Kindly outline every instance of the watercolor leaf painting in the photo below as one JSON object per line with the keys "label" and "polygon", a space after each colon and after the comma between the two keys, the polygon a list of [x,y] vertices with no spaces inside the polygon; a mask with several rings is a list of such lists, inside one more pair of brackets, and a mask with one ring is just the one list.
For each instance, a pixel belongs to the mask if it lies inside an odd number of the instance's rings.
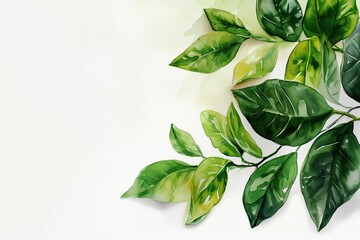
{"label": "watercolor leaf painting", "polygon": [[[201,112],[200,119],[205,134],[213,145],[223,156],[205,157],[200,147],[189,133],[171,123],[169,137],[173,149],[180,154],[201,159],[200,165],[192,165],[176,160],[159,161],[142,169],[131,188],[121,197],[149,198],[162,202],[188,202],[190,207],[185,224],[197,224],[207,217],[212,208],[219,204],[225,192],[228,179],[228,172],[235,169],[253,168],[254,170],[243,191],[243,205],[251,227],[256,227],[263,221],[273,216],[286,202],[296,179],[299,174],[301,191],[310,216],[319,232],[327,225],[338,208],[351,199],[360,187],[360,146],[354,128],[360,117],[352,113],[360,106],[345,106],[340,97],[342,92],[360,104],[360,34],[359,11],[355,0],[308,0],[304,10],[297,0],[256,0],[256,10],[258,23],[267,34],[259,35],[246,26],[242,18],[230,12],[213,8],[203,9],[212,31],[201,36],[182,53],[171,62],[171,66],[194,72],[210,74],[232,62],[245,40],[263,43],[235,65],[232,79],[234,87],[232,93],[237,104],[230,103],[226,116],[210,109]],[[284,75],[274,79],[268,79],[259,84],[241,88],[241,83],[264,77],[272,72],[277,62],[282,45],[293,43],[293,49],[288,57]],[[257,142],[259,136],[279,145],[271,154],[264,156],[265,147]],[[297,151],[306,144],[311,145],[302,166],[298,168],[298,161],[301,157]],[[279,150],[287,146],[292,150],[286,154],[279,155]],[[248,129],[241,118],[246,118],[252,129]],[[348,119],[345,123],[338,124],[341,118]],[[240,163],[233,161],[235,157]]]}

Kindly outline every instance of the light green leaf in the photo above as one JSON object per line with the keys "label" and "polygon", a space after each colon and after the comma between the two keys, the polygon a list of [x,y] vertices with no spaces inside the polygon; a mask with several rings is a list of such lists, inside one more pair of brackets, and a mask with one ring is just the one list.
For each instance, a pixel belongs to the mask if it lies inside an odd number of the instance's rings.
{"label": "light green leaf", "polygon": [[276,64],[278,56],[278,44],[264,44],[256,49],[246,57],[237,64],[234,70],[233,81],[234,85],[235,85],[249,79],[260,78],[264,76],[268,73],[272,72]]}
{"label": "light green leaf", "polygon": [[359,14],[358,9],[356,4],[356,0],[308,0],[307,4],[304,18],[303,23],[303,27],[306,37],[318,36],[320,39],[324,38],[328,40],[333,44],[348,37],[352,33],[355,28],[359,18]]}
{"label": "light green leaf", "polygon": [[243,203],[251,225],[251,227],[255,227],[261,223],[264,220],[271,217],[285,204],[297,175],[297,153],[290,153],[290,154],[278,157],[266,163],[257,169],[255,171],[251,176],[245,187],[243,197]]}
{"label": "light green leaf", "polygon": [[215,71],[228,64],[235,56],[242,42],[247,39],[227,32],[212,32],[202,36],[197,40],[188,48],[180,55],[173,60],[170,65],[187,70],[197,72],[206,73],[210,73]]}
{"label": "light green leaf", "polygon": [[252,136],[247,132],[233,103],[231,103],[230,107],[229,107],[226,119],[227,119],[228,128],[229,128],[235,142],[238,147],[239,148],[245,152],[246,152],[256,157],[262,158],[262,151],[256,143]]}
{"label": "light green leaf", "polygon": [[193,176],[191,198],[189,215],[186,224],[192,224],[197,223],[204,219],[214,206],[219,203],[224,193],[226,187],[227,181],[227,165],[232,162],[228,160],[220,158],[212,157],[203,160],[198,167]]}
{"label": "light green leaf", "polygon": [[313,89],[297,82],[274,79],[275,80],[268,80],[259,85],[232,91],[238,102],[242,112],[256,132],[263,137],[282,145],[298,146],[304,144],[314,138],[322,129],[326,121],[333,113],[333,109],[329,106],[321,95]]}
{"label": "light green leaf", "polygon": [[177,160],[164,160],[152,164],[144,168],[139,174],[131,188],[120,197],[125,198],[133,197],[142,198],[150,198],[162,202],[175,202],[186,201],[190,199],[192,181],[192,177],[196,167]]}
{"label": "light green leaf", "polygon": [[285,40],[285,41],[296,42],[299,38],[302,31],[302,12],[301,7],[297,0],[257,0],[257,6],[256,11],[258,20],[263,29],[269,34],[274,36],[278,36]]}
{"label": "light green leaf", "polygon": [[203,155],[200,148],[195,142],[191,135],[187,132],[178,128],[173,124],[171,124],[170,132],[169,136],[170,140],[172,146],[175,151],[186,156],[197,157],[202,157]]}
{"label": "light green leaf", "polygon": [[328,100],[334,103],[339,104],[339,99],[341,86],[340,75],[338,64],[335,53],[330,42],[324,41],[322,44],[322,60],[321,75],[319,84],[318,89],[321,94]]}
{"label": "light green leaf", "polygon": [[310,215],[316,226],[319,231],[326,226],[337,209],[339,207],[350,199],[360,187],[360,146],[355,135],[353,133],[353,123],[342,124],[322,134],[312,145],[307,155],[301,172],[300,179],[302,192]]}
{"label": "light green leaf", "polygon": [[302,83],[315,89],[317,89],[320,81],[321,65],[322,58],[321,51],[321,44],[319,39],[317,36],[313,36],[312,38],[298,43],[290,55],[287,63],[285,77],[286,80],[290,80]]}
{"label": "light green leaf", "polygon": [[204,9],[206,15],[208,19],[213,30],[218,31],[224,31],[241,36],[245,38],[249,38],[250,37],[250,33],[245,27],[242,21],[237,17],[231,13],[226,11],[221,10],[212,8],[207,8],[209,9]]}
{"label": "light green leaf", "polygon": [[205,134],[209,137],[211,141],[213,146],[218,149],[222,153],[228,156],[241,157],[241,152],[235,147],[234,140],[227,126],[227,121],[225,117],[221,114],[211,110],[206,110],[201,113],[201,121]]}
{"label": "light green leaf", "polygon": [[344,89],[348,96],[349,96],[358,102],[360,102],[360,90],[359,92],[360,84],[360,23],[358,23],[357,28],[349,38],[345,39],[344,44],[344,53],[343,57],[341,73],[342,85]]}

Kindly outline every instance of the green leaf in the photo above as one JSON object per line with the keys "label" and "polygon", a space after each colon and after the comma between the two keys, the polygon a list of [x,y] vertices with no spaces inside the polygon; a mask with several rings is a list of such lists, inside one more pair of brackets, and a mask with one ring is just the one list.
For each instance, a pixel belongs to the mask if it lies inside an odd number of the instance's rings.
{"label": "green leaf", "polygon": [[133,197],[142,198],[150,198],[162,202],[175,202],[186,201],[190,199],[192,179],[192,177],[196,167],[180,161],[174,160],[164,160],[152,164],[144,168],[139,174],[131,188],[120,197],[125,198]]}
{"label": "green leaf", "polygon": [[350,199],[353,195],[360,187],[360,146],[353,132],[353,123],[342,124],[322,134],[312,145],[306,157],[301,173],[300,177],[302,193],[304,197],[308,210],[312,219],[316,225],[319,231],[326,226],[337,209],[339,207]]}
{"label": "green leaf", "polygon": [[178,128],[173,124],[171,124],[170,133],[169,135],[171,144],[174,150],[177,152],[186,156],[197,157],[201,157],[203,156],[202,152],[200,148],[195,142],[191,135],[189,133]]}
{"label": "green leaf", "polygon": [[213,72],[228,64],[235,56],[242,42],[247,39],[227,32],[212,32],[202,36],[197,40],[188,48],[180,55],[173,60],[170,65],[173,66],[194,72],[209,73]]}
{"label": "green leaf", "polygon": [[211,110],[207,110],[202,112],[200,117],[201,121],[205,134],[209,137],[211,141],[213,146],[218,149],[222,153],[228,156],[241,157],[241,152],[235,147],[234,140],[227,126],[227,121],[225,117],[221,114]]}
{"label": "green leaf", "polygon": [[329,116],[333,113],[333,109],[328,105],[323,97],[313,89],[302,84],[295,82],[275,79],[268,80],[259,85],[232,91],[239,104],[241,111],[248,120],[255,131],[263,137],[282,145],[299,146],[311,140],[320,132]]}
{"label": "green leaf", "polygon": [[345,39],[344,44],[344,52],[341,72],[342,80],[342,85],[345,91],[350,97],[359,102],[360,102],[360,94],[359,90],[360,86],[360,65],[359,67],[360,61],[360,23],[358,23],[357,27],[353,34],[349,38]]}
{"label": "green leaf", "polygon": [[237,64],[234,70],[234,74],[233,79],[234,85],[242,82],[248,79],[260,78],[264,76],[268,73],[272,72],[276,64],[278,56],[278,44],[264,44],[256,49],[246,57]]}
{"label": "green leaf", "polygon": [[233,103],[232,102],[228,110],[227,117],[226,116],[228,126],[236,144],[240,149],[256,157],[262,158],[262,151],[256,143],[252,136],[247,132]]}
{"label": "green leaf", "polygon": [[276,158],[266,163],[256,170],[251,176],[245,187],[243,197],[243,203],[251,225],[251,227],[255,227],[261,223],[264,220],[271,217],[285,204],[297,175],[297,153],[295,152],[287,155]]}
{"label": "green leaf", "polygon": [[340,74],[337,60],[336,59],[336,55],[334,51],[330,42],[324,41],[322,44],[322,60],[321,75],[319,84],[318,89],[321,94],[328,100],[334,103],[339,104],[339,99],[341,86],[340,79]]}
{"label": "green leaf", "polygon": [[206,15],[208,19],[213,30],[218,31],[225,31],[234,34],[239,35],[245,38],[249,38],[251,34],[250,33],[245,27],[242,21],[237,17],[231,13],[226,11],[221,10],[212,8],[207,8],[209,9],[204,9]]}
{"label": "green leaf", "polygon": [[343,39],[347,38],[352,33],[355,28],[359,18],[358,13],[359,15],[358,9],[356,5],[356,0],[308,0],[304,17],[303,24],[303,28],[306,36],[308,37],[317,36],[321,38],[325,38],[334,44]]}
{"label": "green leaf", "polygon": [[296,42],[299,38],[301,34],[302,30],[302,12],[301,7],[297,0],[257,0],[257,17],[259,22],[262,27],[268,34],[281,37],[284,41]]}
{"label": "green leaf", "polygon": [[224,159],[215,157],[211,157],[203,160],[198,167],[193,176],[190,209],[189,215],[186,224],[192,224],[197,223],[204,219],[214,206],[219,203],[224,193],[226,187],[227,181],[227,166],[231,161]]}
{"label": "green leaf", "polygon": [[317,89],[320,81],[321,65],[322,56],[321,53],[321,44],[319,39],[317,36],[313,36],[312,38],[298,43],[290,55],[287,63],[285,77],[286,80],[290,80],[302,83],[315,89]]}

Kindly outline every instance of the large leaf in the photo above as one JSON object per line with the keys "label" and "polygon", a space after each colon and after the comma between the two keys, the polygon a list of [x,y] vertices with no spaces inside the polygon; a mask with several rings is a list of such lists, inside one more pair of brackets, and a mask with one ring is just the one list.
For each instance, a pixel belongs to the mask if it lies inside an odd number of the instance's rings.
{"label": "large leaf", "polygon": [[203,160],[198,167],[193,176],[191,198],[189,215],[186,224],[192,224],[197,223],[204,219],[211,210],[221,199],[224,193],[226,187],[227,181],[227,165],[232,162],[228,160],[220,158],[212,157]]}
{"label": "large leaf", "polygon": [[213,72],[228,64],[235,56],[242,42],[246,40],[246,38],[239,36],[226,32],[212,32],[202,36],[197,40],[188,48],[180,55],[173,60],[169,65],[177,67],[187,70],[196,72],[209,73]]}
{"label": "large leaf", "polygon": [[321,44],[318,37],[315,36],[310,39],[299,42],[294,49],[290,55],[287,63],[285,75],[285,79],[299,82],[311,87],[317,89],[320,81],[321,65],[322,56],[321,53]]}
{"label": "large leaf", "polygon": [[316,225],[319,231],[327,225],[337,208],[349,200],[360,187],[360,146],[353,132],[353,122],[339,125],[339,126],[326,132],[316,139],[309,151],[304,163],[301,173],[300,179],[302,192],[309,212],[312,219]]}
{"label": "large leaf", "polygon": [[353,34],[348,38],[344,42],[344,52],[341,72],[342,78],[342,85],[346,93],[352,98],[359,102],[360,102],[360,90],[359,92],[360,86],[360,23],[358,23],[357,27]]}
{"label": "large leaf", "polygon": [[313,89],[297,82],[274,79],[275,80],[268,80],[259,85],[233,91],[234,95],[238,102],[241,110],[244,115],[248,120],[255,131],[263,137],[273,141],[282,145],[299,146],[313,139],[321,130],[326,121],[333,112],[333,109],[328,105],[323,97]]}
{"label": "large leaf", "polygon": [[200,117],[203,128],[205,133],[210,139],[214,147],[219,149],[220,152],[228,156],[232,156],[239,157],[241,156],[241,152],[239,151],[234,143],[235,142],[233,138],[227,125],[227,121],[225,117],[221,114],[211,110],[207,110],[202,112]]}
{"label": "large leaf", "polygon": [[257,0],[257,17],[260,24],[265,31],[271,35],[278,36],[287,41],[294,42],[298,40],[302,31],[302,12],[301,7],[297,0]]}
{"label": "large leaf", "polygon": [[170,132],[169,136],[170,140],[172,146],[175,151],[186,156],[198,157],[202,157],[203,156],[202,152],[200,148],[195,142],[191,135],[185,131],[182,130],[178,128],[173,124],[171,124]]}
{"label": "large leaf", "polygon": [[317,36],[321,38],[325,38],[329,40],[333,44],[334,44],[343,39],[347,38],[352,33],[355,28],[359,18],[358,14],[358,9],[356,5],[356,0],[308,0],[304,18],[303,23],[303,28],[305,33],[307,37]]}
{"label": "large leaf", "polygon": [[278,55],[278,44],[264,44],[255,50],[237,64],[234,70],[233,81],[235,85],[248,79],[259,78],[264,76],[268,73],[272,72],[276,64]]}
{"label": "large leaf", "polygon": [[321,75],[319,84],[318,89],[321,94],[328,100],[334,103],[339,104],[339,99],[341,86],[340,75],[338,64],[335,53],[330,42],[326,41],[323,41],[322,46],[322,58]]}
{"label": "large leaf", "polygon": [[245,152],[246,152],[256,157],[262,158],[262,151],[256,143],[255,141],[245,128],[235,107],[233,103],[231,103],[230,107],[229,107],[226,119],[227,119],[228,126],[233,137],[234,141],[239,148]]}
{"label": "large leaf", "polygon": [[164,160],[152,164],[144,168],[139,174],[131,188],[120,197],[125,198],[131,197],[146,198],[150,198],[162,202],[175,202],[186,201],[190,199],[192,178],[194,172],[196,167],[177,160]]}
{"label": "large leaf", "polygon": [[297,153],[290,153],[290,154],[276,158],[266,163],[256,170],[251,176],[245,187],[243,197],[243,203],[252,228],[258,225],[264,220],[272,216],[285,204],[297,175]]}
{"label": "large leaf", "polygon": [[204,9],[206,15],[209,21],[212,28],[216,31],[225,31],[234,34],[239,35],[245,38],[246,38],[250,37],[250,33],[245,27],[242,21],[237,17],[229,12],[217,9],[209,8],[208,9]]}

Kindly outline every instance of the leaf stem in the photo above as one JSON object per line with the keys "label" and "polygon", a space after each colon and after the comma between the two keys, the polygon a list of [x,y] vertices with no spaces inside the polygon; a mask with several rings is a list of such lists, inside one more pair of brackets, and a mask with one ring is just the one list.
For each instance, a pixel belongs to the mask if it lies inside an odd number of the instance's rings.
{"label": "leaf stem", "polygon": [[339,52],[344,53],[344,52],[343,48],[341,48],[335,45],[334,47],[333,45],[333,50]]}
{"label": "leaf stem", "polygon": [[253,165],[257,167],[260,165],[265,161],[278,153],[282,147],[281,144],[274,152],[262,158],[262,160],[255,164]]}
{"label": "leaf stem", "polygon": [[283,42],[282,40],[278,40],[270,38],[263,36],[259,36],[252,34],[251,37],[252,39],[264,42],[272,43],[276,43]]}
{"label": "leaf stem", "polygon": [[350,113],[349,111],[347,112],[336,110],[334,110],[334,113],[337,114],[343,115],[353,119],[354,120],[356,120],[358,117]]}

